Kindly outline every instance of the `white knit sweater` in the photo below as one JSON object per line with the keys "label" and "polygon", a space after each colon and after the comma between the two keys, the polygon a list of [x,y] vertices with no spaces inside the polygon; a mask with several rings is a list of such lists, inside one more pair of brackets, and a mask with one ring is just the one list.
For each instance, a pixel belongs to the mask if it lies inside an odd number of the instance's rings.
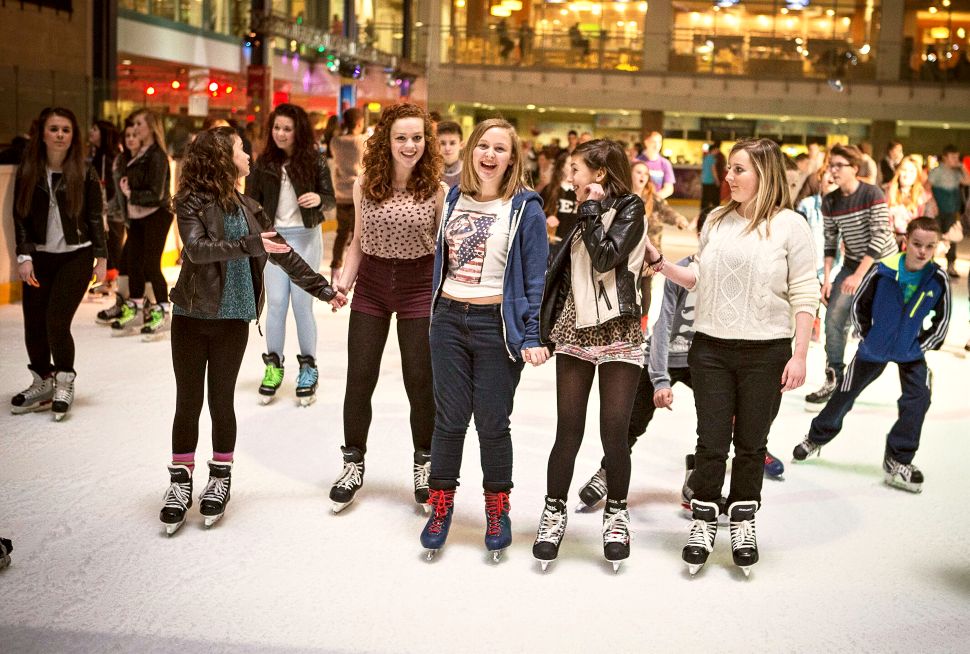
{"label": "white knit sweater", "polygon": [[716,338],[746,340],[766,340],[792,337],[794,332],[794,315],[800,311],[815,315],[820,300],[820,289],[815,266],[815,244],[807,221],[796,212],[785,209],[770,219],[770,235],[766,235],[764,223],[757,231],[745,233],[749,222],[734,210],[716,224],[709,219],[700,236],[699,255],[691,266],[698,279],[692,291],[697,292],[695,330]]}

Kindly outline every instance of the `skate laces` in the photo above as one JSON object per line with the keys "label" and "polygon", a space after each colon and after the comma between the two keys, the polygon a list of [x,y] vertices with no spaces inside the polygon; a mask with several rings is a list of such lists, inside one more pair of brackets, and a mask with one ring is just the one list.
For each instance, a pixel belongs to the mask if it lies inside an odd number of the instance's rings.
{"label": "skate laces", "polygon": [[229,490],[229,477],[218,477],[210,476],[207,484],[200,496],[200,500],[205,500],[216,501],[220,503],[224,503]]}
{"label": "skate laces", "polygon": [[416,490],[424,489],[428,488],[428,484],[430,475],[430,461],[422,464],[414,463],[413,466],[413,474],[414,486]]}
{"label": "skate laces", "polygon": [[442,530],[444,521],[448,514],[454,503],[454,491],[432,489],[429,496],[428,503],[433,509],[433,514],[431,522],[427,530],[431,534],[439,534]]}
{"label": "skate laces", "polygon": [[605,469],[601,467],[597,471],[587,483],[587,487],[595,491],[601,496],[607,494],[607,488],[606,473]]}
{"label": "skate laces", "polygon": [[190,501],[190,482],[183,483],[172,481],[164,496],[164,507],[183,510],[188,510],[188,506]]}
{"label": "skate laces", "polygon": [[[267,364],[265,368],[262,385],[277,387],[282,383],[283,375],[283,369],[273,364]],[[302,375],[302,369],[300,374]]]}
{"label": "skate laces", "polygon": [[612,514],[605,518],[603,524],[603,528],[604,544],[614,542],[625,544],[629,544],[629,524],[630,518],[628,510],[624,509]]}
{"label": "skate laces", "polygon": [[538,542],[548,542],[557,543],[561,538],[566,526],[567,516],[565,511],[552,510],[547,506],[544,510],[541,518],[536,540]]}
{"label": "skate laces", "polygon": [[[318,382],[318,369],[312,366],[306,365],[301,367],[298,374],[297,383],[297,387],[312,387]],[[269,367],[268,365],[267,370],[268,372]]]}
{"label": "skate laces", "polygon": [[709,552],[713,551],[714,538],[716,534],[716,522],[710,523],[696,517],[692,522],[687,544],[688,547],[696,546],[704,549]]}
{"label": "skate laces", "polygon": [[745,520],[738,522],[730,521],[732,548],[735,551],[742,548],[756,548],[755,520]]}
{"label": "skate laces", "polygon": [[49,388],[52,380],[50,377],[45,378],[37,377],[27,389],[20,393],[26,401],[32,400],[49,392]]}
{"label": "skate laces", "polygon": [[160,306],[156,305],[150,308],[147,321],[149,329],[155,330],[162,326],[164,322],[164,311]]}
{"label": "skate laces", "polygon": [[918,472],[918,468],[912,464],[904,464],[890,457],[888,457],[885,462],[885,468],[888,473],[892,475],[899,475],[906,481],[911,481],[915,471]]}
{"label": "skate laces", "polygon": [[118,323],[122,326],[124,326],[135,318],[137,314],[136,308],[133,303],[127,302],[122,305],[118,319]]}
{"label": "skate laces", "polygon": [[73,400],[74,390],[74,381],[72,380],[55,383],[53,399],[55,401],[64,402],[71,404]]}
{"label": "skate laces", "polygon": [[352,491],[353,487],[362,485],[362,463],[350,461],[344,461],[342,474],[333,486]]}
{"label": "skate laces", "polygon": [[491,536],[499,535],[500,531],[500,519],[502,513],[510,511],[510,502],[509,495],[503,492],[493,493],[486,492],[485,497],[487,524],[486,531],[486,535]]}

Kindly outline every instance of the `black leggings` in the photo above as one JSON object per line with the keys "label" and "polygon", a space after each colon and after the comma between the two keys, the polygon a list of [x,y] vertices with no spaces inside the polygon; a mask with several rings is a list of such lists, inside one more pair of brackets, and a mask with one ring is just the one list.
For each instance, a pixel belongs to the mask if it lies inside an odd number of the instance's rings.
{"label": "black leggings", "polygon": [[126,227],[124,222],[116,222],[108,221],[107,226],[108,226],[106,238],[108,255],[107,260],[107,267],[109,270],[113,269],[120,270],[123,264],[124,246],[126,239]]}
{"label": "black leggings", "polygon": [[248,341],[249,328],[247,321],[230,319],[199,319],[175,314],[172,321],[172,357],[177,389],[176,407],[172,435],[172,453],[177,454],[195,453],[199,438],[198,423],[208,380],[207,397],[212,426],[212,447],[214,452],[232,452],[235,447],[237,426],[234,410],[234,394],[237,377]]}
{"label": "black leggings", "polygon": [[34,274],[41,286],[34,287],[24,283],[22,301],[25,341],[31,369],[42,377],[53,371],[74,372],[75,346],[71,331],[71,324],[91,279],[94,259],[92,247],[85,247],[70,253],[56,253],[36,252],[32,254]]}
{"label": "black leggings", "polygon": [[[366,452],[368,433],[372,417],[371,399],[379,377],[382,356],[389,332],[390,319],[374,316],[357,311],[351,311],[348,341],[348,370],[343,412],[345,445]],[[410,404],[410,422],[414,449],[430,450],[434,425],[434,403],[429,338],[430,317],[397,320],[397,334],[401,354],[404,385]]]}
{"label": "black leggings", "polygon": [[128,230],[127,249],[130,297],[139,299],[144,297],[146,281],[151,282],[156,303],[168,303],[168,286],[161,269],[161,259],[173,217],[169,209],[161,208],[144,218],[131,220]]}
{"label": "black leggings", "polygon": [[[566,499],[573,474],[575,461],[583,439],[589,395],[597,367],[591,363],[566,355],[556,355],[557,414],[556,440],[549,458],[547,474],[547,493],[551,498]],[[608,499],[625,500],[629,489],[631,469],[628,430],[641,368],[628,363],[614,362],[599,364],[600,430],[608,474]]]}

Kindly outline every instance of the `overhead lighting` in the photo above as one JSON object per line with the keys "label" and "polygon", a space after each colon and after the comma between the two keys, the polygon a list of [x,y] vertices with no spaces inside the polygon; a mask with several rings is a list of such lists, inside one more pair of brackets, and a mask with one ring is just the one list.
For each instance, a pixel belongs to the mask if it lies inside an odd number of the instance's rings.
{"label": "overhead lighting", "polygon": [[512,10],[502,5],[493,5],[490,10],[491,15],[498,17],[510,17],[512,13]]}
{"label": "overhead lighting", "polygon": [[523,3],[519,0],[502,0],[501,4],[512,11],[521,11],[523,7]]}
{"label": "overhead lighting", "polygon": [[536,105],[533,104],[529,104],[525,107],[529,110],[534,110],[536,109]]}

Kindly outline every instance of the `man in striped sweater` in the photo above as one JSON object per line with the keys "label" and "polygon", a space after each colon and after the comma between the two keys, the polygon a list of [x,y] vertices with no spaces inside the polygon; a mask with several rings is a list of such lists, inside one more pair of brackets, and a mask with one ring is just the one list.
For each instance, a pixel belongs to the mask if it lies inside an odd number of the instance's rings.
{"label": "man in striped sweater", "polygon": [[[806,396],[806,410],[819,412],[842,382],[845,368],[844,354],[851,324],[851,307],[854,295],[866,273],[874,263],[898,251],[889,220],[888,208],[884,194],[878,187],[858,180],[858,174],[862,161],[862,153],[853,146],[836,145],[830,150],[829,168],[833,181],[840,187],[823,197],[821,208],[825,241],[824,275],[822,286],[822,302],[827,306],[825,319],[826,381],[819,390]],[[843,267],[832,280],[831,272],[840,243],[844,249]]]}

